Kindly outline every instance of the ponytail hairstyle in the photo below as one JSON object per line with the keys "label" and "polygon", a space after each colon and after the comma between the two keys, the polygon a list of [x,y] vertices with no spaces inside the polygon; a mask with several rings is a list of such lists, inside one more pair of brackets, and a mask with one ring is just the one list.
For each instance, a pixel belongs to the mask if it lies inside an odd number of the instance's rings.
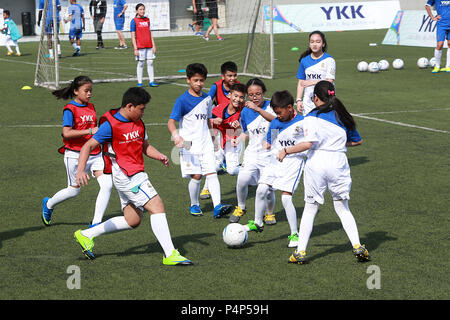
{"label": "ponytail hairstyle", "polygon": [[[327,43],[326,38],[324,33],[318,30],[311,32],[308,39],[310,39],[312,35],[316,34],[320,35],[321,38],[324,45],[322,48],[322,52],[326,52],[327,48]],[[300,63],[301,59],[311,54],[312,52],[312,51],[308,43],[308,49],[302,53],[299,59],[299,61]]]}
{"label": "ponytail hairstyle", "polygon": [[315,85],[314,89],[314,93],[319,99],[325,103],[324,105],[315,108],[314,110],[317,110],[317,116],[322,113],[326,113],[335,110],[336,112],[336,119],[339,123],[343,125],[349,130],[355,130],[356,124],[352,116],[347,110],[342,102],[336,97],[334,85],[330,81],[322,80]]}
{"label": "ponytail hairstyle", "polygon": [[[142,3],[138,3],[135,8],[136,12],[142,5],[145,9],[145,5]],[[138,15],[137,11],[135,16],[137,17]]]}
{"label": "ponytail hairstyle", "polygon": [[64,88],[53,91],[52,94],[58,99],[65,99],[63,100],[71,99],[75,97],[75,93],[74,91],[79,89],[82,86],[89,83],[91,84],[93,83],[91,79],[87,76],[77,76],[70,84],[70,85]]}
{"label": "ponytail hairstyle", "polygon": [[248,88],[253,85],[255,85],[261,87],[262,90],[264,94],[265,94],[267,90],[265,84],[264,85],[263,81],[258,78],[253,78],[249,80],[246,85],[247,91],[248,93]]}

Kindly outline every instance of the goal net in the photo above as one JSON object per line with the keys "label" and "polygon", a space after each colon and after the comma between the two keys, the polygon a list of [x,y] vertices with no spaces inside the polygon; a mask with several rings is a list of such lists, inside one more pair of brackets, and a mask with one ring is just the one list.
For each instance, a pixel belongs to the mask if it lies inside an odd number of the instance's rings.
{"label": "goal net", "polygon": [[[185,77],[185,69],[188,64],[198,62],[202,63],[208,68],[208,77],[220,76],[220,65],[227,61],[234,61],[238,66],[238,75],[255,76],[263,78],[273,78],[274,74],[273,40],[271,12],[273,0],[221,0],[218,5],[218,33],[224,40],[220,42],[212,29],[207,42],[203,36],[213,21],[209,17],[210,11],[203,0],[202,10],[204,18],[197,34],[197,26],[190,27],[195,20],[191,1],[148,0],[140,2],[145,5],[146,15],[150,18],[152,33],[156,46],[156,57],[154,61],[155,80],[161,81]],[[43,14],[40,26],[41,34],[36,68],[35,85],[51,88],[56,88],[70,81],[78,75],[87,75],[95,82],[115,82],[124,81],[137,82],[136,63],[131,43],[130,22],[136,14],[135,8],[137,0],[127,1],[128,7],[125,12],[125,24],[123,32],[128,49],[118,48],[118,36],[115,30],[113,19],[113,0],[107,0],[108,7],[102,34],[105,49],[97,49],[97,35],[94,31],[88,0],[77,0],[84,10],[85,26],[81,40],[81,56],[72,56],[74,52],[68,38],[70,23],[64,23],[64,18],[68,17],[67,6],[62,5],[59,12],[53,0],[46,0],[43,12],[49,12],[53,14]],[[44,26],[48,25],[49,16],[54,24],[59,26],[59,32],[51,36]],[[60,41],[61,55],[58,55],[58,41]]]}

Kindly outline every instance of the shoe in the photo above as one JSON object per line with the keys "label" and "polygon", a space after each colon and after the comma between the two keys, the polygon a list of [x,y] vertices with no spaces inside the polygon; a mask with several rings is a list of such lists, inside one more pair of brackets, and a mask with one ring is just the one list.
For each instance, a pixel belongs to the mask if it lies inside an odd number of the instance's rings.
{"label": "shoe", "polygon": [[203,200],[210,199],[211,197],[210,193],[208,189],[203,189],[200,194],[200,196],[199,196],[201,200]]}
{"label": "shoe", "polygon": [[224,38],[220,36],[219,37],[218,35],[217,40],[222,41],[224,40]]}
{"label": "shoe", "polygon": [[247,210],[246,209],[242,209],[240,206],[236,206],[235,209],[229,219],[230,223],[238,223],[241,217],[245,214]]}
{"label": "shoe", "polygon": [[194,216],[203,216],[203,214],[199,205],[192,205],[190,208],[190,214]]}
{"label": "shoe", "polygon": [[13,55],[13,52],[11,51],[12,52],[8,51],[7,54],[7,56],[9,56]]}
{"label": "shoe", "polygon": [[89,224],[88,228],[92,228],[102,223],[94,223],[96,224],[89,223]]}
{"label": "shoe", "polygon": [[247,225],[246,225],[249,229],[249,231],[254,231],[258,233],[263,232],[264,228],[264,225],[260,226],[256,224],[253,220],[249,220]]}
{"label": "shoe", "polygon": [[127,49],[128,48],[126,44],[122,46],[121,45],[121,49]]}
{"label": "shoe", "polygon": [[228,205],[219,204],[214,208],[213,213],[213,217],[216,219],[221,218],[221,217],[230,213],[233,207],[234,206]]}
{"label": "shoe", "polygon": [[192,24],[188,24],[188,26],[192,31],[193,33],[194,31],[194,26]]}
{"label": "shoe", "polygon": [[47,203],[50,198],[48,197],[43,198],[42,209],[41,217],[43,222],[45,226],[49,226],[51,224],[51,220],[53,209],[49,209],[47,206]]}
{"label": "shoe", "polygon": [[95,257],[93,253],[94,242],[87,237],[86,237],[81,234],[81,230],[79,230],[74,233],[74,237],[77,242],[81,247],[83,253],[87,259],[91,260],[95,259]]}
{"label": "shoe", "polygon": [[298,246],[298,239],[299,241],[298,234],[296,233],[289,235],[288,238],[290,241],[288,245],[288,247],[293,248]]}
{"label": "shoe", "polygon": [[289,263],[298,264],[303,264],[307,263],[306,253],[307,252],[303,251],[298,252],[296,249],[291,255],[288,260]]}
{"label": "shoe", "polygon": [[205,35],[201,32],[197,32],[196,31],[195,36],[203,36]]}
{"label": "shoe", "polygon": [[189,265],[193,265],[193,262],[190,260],[184,257],[175,249],[174,251],[173,249],[172,255],[166,258],[167,257],[163,257],[163,264],[165,265],[172,266],[179,265],[184,266]]}
{"label": "shoe", "polygon": [[157,87],[160,85],[154,81],[153,81],[149,83],[149,86],[152,87]]}
{"label": "shoe", "polygon": [[143,87],[143,84],[141,83],[137,83],[137,87]]}
{"label": "shoe", "polygon": [[271,214],[267,213],[266,215],[265,213],[264,219],[264,223],[268,225],[275,225],[277,222],[275,218],[275,214]]}
{"label": "shoe", "polygon": [[209,41],[209,36],[203,36],[203,38],[205,41]]}
{"label": "shoe", "polygon": [[368,251],[364,245],[363,245],[358,244],[353,247],[353,253],[360,263],[361,262],[365,262],[370,260],[370,256]]}
{"label": "shoe", "polygon": [[75,49],[77,50],[73,53],[72,57],[73,55],[75,57],[76,56],[80,56],[81,54],[79,49]]}
{"label": "shoe", "polygon": [[432,71],[432,73],[439,73],[441,71],[440,67],[434,67]]}
{"label": "shoe", "polygon": [[21,56],[21,53],[15,53],[16,56]]}
{"label": "shoe", "polygon": [[450,72],[450,67],[445,67],[447,68],[442,68],[441,67],[440,72]]}

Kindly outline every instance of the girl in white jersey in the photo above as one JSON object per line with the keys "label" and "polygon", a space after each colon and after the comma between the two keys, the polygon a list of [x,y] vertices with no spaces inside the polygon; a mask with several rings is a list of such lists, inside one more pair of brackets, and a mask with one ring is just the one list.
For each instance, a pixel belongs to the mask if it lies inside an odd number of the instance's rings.
{"label": "girl in white jersey", "polygon": [[297,73],[297,78],[298,80],[296,102],[298,111],[304,115],[305,115],[316,107],[312,99],[314,87],[320,80],[327,80],[334,84],[335,77],[336,63],[332,56],[327,53],[327,42],[324,34],[320,31],[313,31],[309,36],[309,48],[301,55],[299,60],[300,64]]}
{"label": "girl in white jersey", "polygon": [[277,157],[281,162],[289,154],[309,150],[304,172],[305,204],[300,225],[298,246],[289,259],[290,263],[302,264],[306,262],[306,249],[312,230],[315,217],[318,211],[319,205],[324,203],[324,194],[328,188],[332,196],[335,210],[353,247],[353,253],[360,262],[369,261],[369,254],[365,246],[360,244],[358,229],[354,218],[348,206],[349,195],[351,187],[350,169],[346,155],[346,148],[359,145],[363,142],[356,128],[354,120],[340,100],[336,98],[334,86],[329,81],[321,81],[314,87],[314,102],[317,107],[310,112],[304,119],[304,141],[280,151]]}

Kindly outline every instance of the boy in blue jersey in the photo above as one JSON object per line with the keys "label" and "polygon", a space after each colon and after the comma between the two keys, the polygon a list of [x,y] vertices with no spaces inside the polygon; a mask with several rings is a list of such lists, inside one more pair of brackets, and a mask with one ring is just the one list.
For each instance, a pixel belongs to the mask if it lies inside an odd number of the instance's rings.
{"label": "boy in blue jersey", "polygon": [[304,137],[303,130],[303,116],[295,113],[294,106],[294,98],[287,90],[274,92],[270,103],[277,117],[270,124],[265,143],[265,148],[271,151],[269,163],[263,168],[261,177],[258,182],[255,199],[255,220],[246,225],[249,231],[261,232],[263,229],[263,217],[265,209],[265,200],[269,193],[271,188],[282,191],[282,195],[281,199],[289,225],[290,231],[288,247],[297,247],[298,243],[298,233],[296,209],[292,201],[292,196],[297,188],[304,166],[305,161],[303,153],[289,154],[282,162],[277,160],[276,156],[279,152],[302,141]]}
{"label": "boy in blue jersey", "polygon": [[85,22],[84,11],[82,6],[76,3],[76,0],[70,0],[71,4],[68,9],[68,14],[69,14],[68,18],[63,20],[67,23],[67,22],[71,21],[69,35],[69,39],[75,51],[72,56],[81,56],[81,44],[82,32],[85,28]]}
{"label": "boy in blue jersey", "polygon": [[[191,204],[190,209],[190,214],[194,216],[202,216],[203,214],[199,205],[199,198],[201,178],[205,174],[214,207],[213,218],[219,218],[229,213],[232,207],[228,205],[221,204],[221,193],[219,181],[217,176],[213,141],[210,133],[212,129],[210,121],[213,106],[211,97],[202,91],[207,75],[207,69],[203,64],[195,63],[187,66],[186,70],[187,80],[190,88],[176,100],[168,122],[168,128],[176,147],[180,148],[180,161],[182,177],[191,179],[188,186]],[[179,123],[179,131],[176,127],[177,122]]]}
{"label": "boy in blue jersey", "polygon": [[[436,64],[431,73],[446,72],[450,72],[450,1],[436,0],[428,0],[425,8],[429,16],[433,21],[437,21],[436,28],[436,36],[437,44],[434,52],[434,56],[436,60]],[[446,67],[441,69],[441,63],[442,51],[446,38],[448,42],[447,56]],[[431,8],[434,4],[437,14],[435,17],[431,11]]]}
{"label": "boy in blue jersey", "polygon": [[126,0],[114,0],[113,7],[114,7],[113,14],[113,15],[116,31],[118,35],[119,42],[119,46],[115,47],[115,49],[126,49],[127,47],[125,40],[124,34],[123,33],[123,29],[125,21],[125,10],[126,12],[128,6]]}
{"label": "boy in blue jersey", "polygon": [[[47,41],[49,53],[46,57],[52,59],[54,58],[53,50],[52,37],[54,31],[53,22],[53,0],[48,0],[47,9],[45,19],[45,26],[43,26],[43,30],[47,35]],[[60,17],[59,12],[61,11],[61,7],[60,0],[55,0],[56,10],[56,26],[57,24],[56,32],[59,33],[59,27]],[[45,0],[39,0],[39,9],[37,25],[39,26],[42,18],[43,11],[45,7]],[[60,40],[58,36],[57,43],[57,53],[59,57],[61,57],[61,53]]]}

